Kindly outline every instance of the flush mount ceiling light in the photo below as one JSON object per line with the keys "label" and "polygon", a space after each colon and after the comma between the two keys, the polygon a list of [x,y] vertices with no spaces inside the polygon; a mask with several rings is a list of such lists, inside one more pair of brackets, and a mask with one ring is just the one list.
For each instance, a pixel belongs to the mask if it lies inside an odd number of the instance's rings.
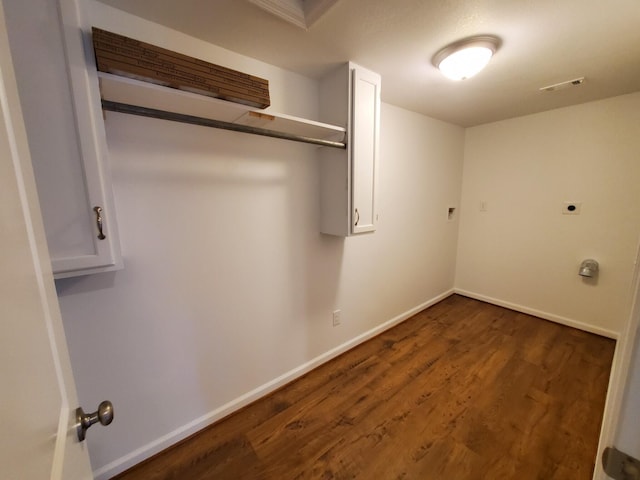
{"label": "flush mount ceiling light", "polygon": [[500,40],[498,37],[487,35],[471,37],[455,42],[445,47],[436,53],[432,59],[432,63],[448,78],[452,80],[462,80],[470,78],[480,72],[487,64],[500,45]]}

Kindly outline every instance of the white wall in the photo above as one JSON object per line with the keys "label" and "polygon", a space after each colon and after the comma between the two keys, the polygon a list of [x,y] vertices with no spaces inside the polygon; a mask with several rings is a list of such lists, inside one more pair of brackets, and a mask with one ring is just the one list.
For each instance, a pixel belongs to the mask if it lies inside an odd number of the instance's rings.
{"label": "white wall", "polygon": [[[456,278],[456,288],[473,296],[513,307],[609,336],[617,336],[628,319],[634,262],[640,231],[640,133],[640,93],[623,96],[466,129],[464,168]],[[595,282],[578,277],[578,265],[585,258],[594,258],[600,263],[601,273]],[[561,215],[563,201],[582,201],[580,216]],[[488,211],[480,212],[480,201],[486,201]]]}
{"label": "white wall", "polygon": [[[397,321],[453,290],[458,222],[447,222],[446,207],[458,204],[462,179],[463,129],[383,104],[380,170],[380,222],[376,234],[344,239],[319,234],[318,161],[314,146],[110,113],[105,117],[125,270],[56,282],[81,403],[88,410],[107,397],[115,404],[115,421],[109,428],[93,428],[88,436],[93,467],[103,479],[114,474],[343,349],[373,332]],[[94,25],[175,49],[270,79],[274,110],[314,119],[317,109],[317,84],[309,79],[242,57],[96,4],[93,8]],[[332,328],[331,311],[342,309],[342,326]]]}

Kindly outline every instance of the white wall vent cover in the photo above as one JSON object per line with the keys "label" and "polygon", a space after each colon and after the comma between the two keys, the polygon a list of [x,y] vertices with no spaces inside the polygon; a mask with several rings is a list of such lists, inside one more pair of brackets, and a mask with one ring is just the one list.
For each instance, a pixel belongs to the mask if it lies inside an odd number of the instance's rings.
{"label": "white wall vent cover", "polygon": [[252,3],[274,15],[275,15],[303,29],[308,29],[332,7],[339,0],[248,0]]}
{"label": "white wall vent cover", "polygon": [[583,84],[585,80],[585,77],[580,77],[574,79],[542,87],[538,90],[542,91],[546,91],[550,92],[566,88],[579,86]]}

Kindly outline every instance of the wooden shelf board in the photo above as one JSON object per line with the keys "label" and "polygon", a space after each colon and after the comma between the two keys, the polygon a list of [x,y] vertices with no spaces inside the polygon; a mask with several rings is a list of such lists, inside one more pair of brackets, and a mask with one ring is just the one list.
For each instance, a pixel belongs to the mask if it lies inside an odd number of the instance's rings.
{"label": "wooden shelf board", "polygon": [[257,111],[251,107],[202,95],[134,79],[102,72],[98,72],[101,94],[103,99],[115,102],[222,121],[323,140],[344,141],[346,128],[269,111]]}
{"label": "wooden shelf board", "polygon": [[343,141],[346,132],[345,128],[282,114],[277,114],[269,112],[262,112],[250,111],[244,113],[241,117],[237,118],[234,123],[256,127],[279,132],[283,132],[307,137],[338,141]]}

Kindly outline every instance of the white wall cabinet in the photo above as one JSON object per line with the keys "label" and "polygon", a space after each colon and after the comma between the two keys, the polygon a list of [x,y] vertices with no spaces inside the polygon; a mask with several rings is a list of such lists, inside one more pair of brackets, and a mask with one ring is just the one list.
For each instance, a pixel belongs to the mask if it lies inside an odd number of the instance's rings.
{"label": "white wall cabinet", "polygon": [[[80,5],[76,0],[23,0],[19,2],[3,0],[6,13],[12,55],[17,78],[21,105],[28,134],[28,140],[54,274],[59,278],[116,269],[122,267],[109,172],[107,165],[107,151],[97,78],[93,59],[85,52]],[[101,208],[99,220],[95,207]],[[104,235],[100,235],[100,219]]]}
{"label": "white wall cabinet", "polygon": [[321,103],[320,110],[321,120],[329,123],[347,126],[347,150],[322,149],[320,153],[321,224],[320,229],[322,233],[340,236],[346,236],[375,231],[377,219],[376,204],[376,193],[379,147],[380,101],[381,80],[379,75],[350,62],[340,67],[321,81]]}

